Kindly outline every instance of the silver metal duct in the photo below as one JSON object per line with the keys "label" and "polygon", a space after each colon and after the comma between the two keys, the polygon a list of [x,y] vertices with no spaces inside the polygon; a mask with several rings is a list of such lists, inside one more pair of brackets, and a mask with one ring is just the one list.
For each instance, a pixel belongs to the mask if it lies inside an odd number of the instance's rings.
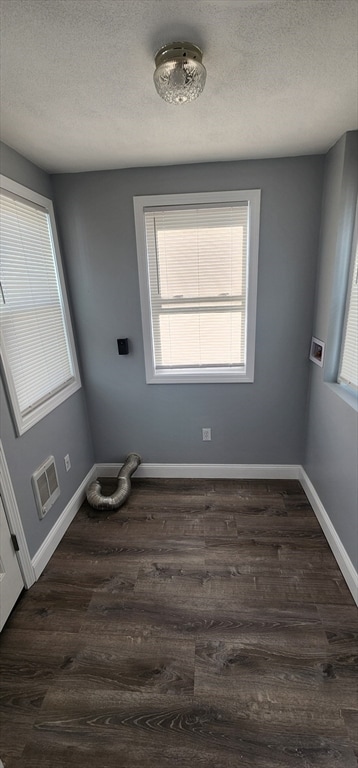
{"label": "silver metal duct", "polygon": [[124,504],[130,494],[131,486],[130,478],[141,462],[141,458],[138,454],[130,453],[125,462],[121,468],[117,477],[117,487],[113,494],[106,496],[102,495],[102,490],[98,479],[90,484],[87,490],[87,501],[94,509],[103,510],[113,510],[118,508]]}

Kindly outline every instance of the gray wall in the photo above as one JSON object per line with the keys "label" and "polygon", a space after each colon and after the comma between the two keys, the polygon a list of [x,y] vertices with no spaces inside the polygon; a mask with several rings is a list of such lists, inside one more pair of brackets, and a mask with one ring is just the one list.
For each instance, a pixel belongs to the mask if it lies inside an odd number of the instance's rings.
{"label": "gray wall", "polygon": [[[324,157],[312,157],[138,169],[53,176],[56,210],[67,266],[83,363],[84,375],[97,461],[122,461],[128,451],[138,451],[144,462],[254,463],[303,463],[305,416],[309,367],[308,353],[312,324]],[[256,363],[254,384],[146,385],[145,380],[133,207],[133,195],[239,189],[261,188],[262,194],[259,269]],[[131,341],[131,355],[118,357],[116,339],[127,336]],[[202,443],[200,429],[204,426],[212,427],[212,443]]]}
{"label": "gray wall", "polygon": [[[337,385],[330,383],[335,378],[357,187],[356,175],[357,133],[352,131],[340,140],[326,157],[313,157],[141,169],[58,176],[52,177],[58,222],[82,359],[82,372],[89,409],[88,419],[83,388],[20,438],[16,436],[1,382],[1,435],[31,555],[35,553],[94,461],[122,461],[129,450],[140,451],[144,462],[302,463],[306,451],[305,468],[353,562],[357,567],[357,416],[348,400],[337,396]],[[145,379],[132,197],[136,195],[259,187],[262,191],[255,384],[199,385],[146,385]],[[31,487],[31,474],[50,452],[56,457],[61,487],[61,496],[43,522],[38,520]],[[51,198],[52,182],[45,173],[9,148],[1,144],[1,173]],[[307,355],[312,331],[327,344],[324,370],[308,362]],[[117,356],[116,338],[127,335],[132,343],[129,357]],[[314,300],[323,172],[324,189],[318,275]],[[213,442],[201,442],[201,426],[212,426]],[[72,471],[65,474],[62,457],[70,452]],[[96,450],[94,457],[89,430],[90,419]]]}
{"label": "gray wall", "polygon": [[344,400],[338,393],[342,389],[336,384],[332,384],[336,379],[343,314],[357,193],[357,157],[358,132],[350,132],[339,140],[327,155],[325,173],[318,277],[317,282],[316,311],[313,329],[314,335],[326,342],[326,358],[324,370],[312,364],[310,388],[305,468],[330,518],[354,565],[358,569],[358,530],[357,495],[358,435],[357,412],[348,398]]}
{"label": "gray wall", "polygon": [[[93,453],[83,389],[81,389],[33,427],[20,437],[16,436],[3,386],[2,380],[0,386],[1,437],[29,549],[31,557],[35,554],[70,499],[93,464]],[[52,197],[51,181],[47,174],[5,145],[1,143],[1,173],[47,197]],[[41,522],[38,517],[31,485],[31,475],[49,454],[54,455],[59,476],[61,495],[45,518]],[[63,457],[70,452],[72,467],[69,473],[65,472]]]}

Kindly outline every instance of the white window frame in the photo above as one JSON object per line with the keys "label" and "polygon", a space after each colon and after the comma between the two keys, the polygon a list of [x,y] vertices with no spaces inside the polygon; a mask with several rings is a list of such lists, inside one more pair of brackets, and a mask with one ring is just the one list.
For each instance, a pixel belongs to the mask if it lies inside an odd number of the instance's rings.
{"label": "white window frame", "polygon": [[[258,262],[260,207],[260,189],[217,192],[139,196],[133,197],[136,234],[140,293],[146,374],[147,384],[176,383],[253,383],[254,377]],[[155,368],[149,274],[146,240],[145,219],[144,215],[147,208],[166,206],[200,205],[230,203],[234,204],[247,201],[249,211],[248,234],[247,318],[246,349],[246,367],[242,372],[237,368],[222,367],[213,371],[208,369],[201,371],[197,369],[192,372],[185,368],[182,373],[176,369],[172,372],[168,370],[160,371]]]}
{"label": "white window frame", "polygon": [[6,353],[6,348],[1,330],[0,328],[1,342],[1,348],[0,353],[1,367],[16,430],[19,436],[23,434],[56,408],[81,387],[81,382],[67,296],[54,214],[52,200],[0,174],[0,187],[4,190],[42,207],[47,211],[51,227],[52,241],[55,262],[60,290],[60,299],[62,303],[65,328],[69,352],[72,364],[73,378],[69,384],[53,394],[50,393],[46,399],[25,414],[22,414],[19,405],[10,365]]}
{"label": "white window frame", "polygon": [[[358,200],[357,202],[354,229],[352,243],[350,265],[345,307],[345,313],[342,337],[341,341],[338,379],[337,380],[339,385],[355,395],[357,398],[358,394],[358,389],[355,384],[343,378],[342,373],[343,360],[344,356],[347,330],[350,315],[352,290],[353,286],[353,282],[358,280],[357,250],[358,244]],[[358,358],[356,361],[358,367]]]}

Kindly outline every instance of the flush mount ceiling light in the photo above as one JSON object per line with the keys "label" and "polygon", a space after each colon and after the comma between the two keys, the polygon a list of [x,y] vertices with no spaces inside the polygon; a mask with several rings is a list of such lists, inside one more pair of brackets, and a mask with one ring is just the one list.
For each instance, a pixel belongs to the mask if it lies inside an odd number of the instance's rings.
{"label": "flush mount ceiling light", "polygon": [[202,51],[196,45],[186,42],[173,42],[162,47],[155,56],[156,69],[154,73],[154,81],[157,92],[165,101],[175,104],[179,104],[195,100],[203,90],[206,79],[206,70],[202,62]]}

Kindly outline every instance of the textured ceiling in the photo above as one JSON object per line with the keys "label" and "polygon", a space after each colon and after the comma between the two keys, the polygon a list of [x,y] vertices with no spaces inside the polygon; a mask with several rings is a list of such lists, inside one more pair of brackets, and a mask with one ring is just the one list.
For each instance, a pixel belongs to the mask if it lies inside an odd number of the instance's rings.
{"label": "textured ceiling", "polygon": [[[1,0],[1,120],[2,140],[48,171],[72,171],[307,154],[326,151],[341,134],[357,127],[357,40],[358,6],[356,0]],[[177,106],[163,102],[153,86],[154,52],[165,43],[183,38],[201,46],[208,77],[204,92],[196,102]]]}

